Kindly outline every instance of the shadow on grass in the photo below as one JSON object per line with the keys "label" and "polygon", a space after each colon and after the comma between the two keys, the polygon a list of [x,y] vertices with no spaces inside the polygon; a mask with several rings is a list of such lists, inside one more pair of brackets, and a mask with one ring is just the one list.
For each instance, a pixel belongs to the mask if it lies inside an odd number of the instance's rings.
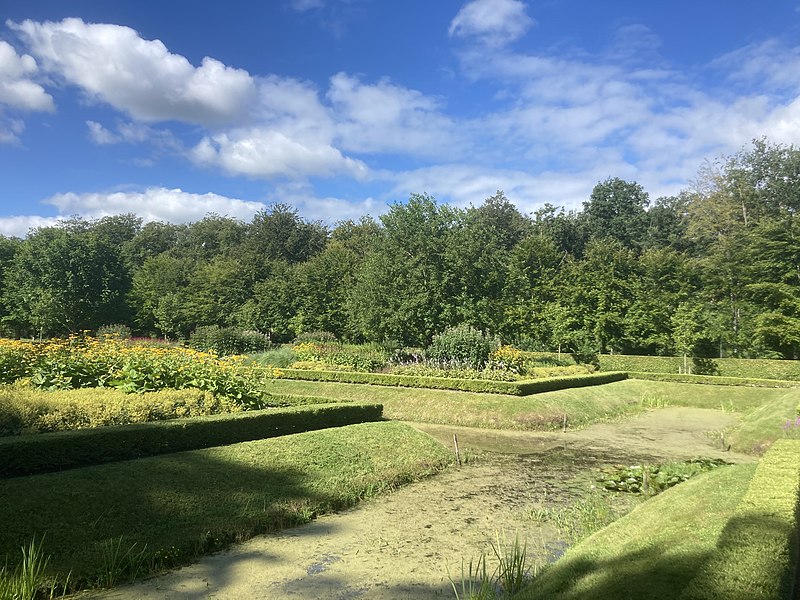
{"label": "shadow on grass", "polygon": [[331,512],[353,504],[366,490],[343,482],[339,490],[336,485],[319,485],[319,479],[329,466],[315,467],[313,459],[306,459],[300,468],[281,466],[281,462],[269,460],[270,447],[257,443],[239,445],[239,449],[210,449],[6,480],[0,488],[0,506],[4,507],[0,523],[0,565],[5,557],[11,566],[18,560],[20,546],[27,545],[33,537],[43,538],[44,551],[51,556],[49,570],[62,576],[71,571],[71,582],[78,587],[96,584],[99,579],[108,579],[110,570],[122,582],[136,571],[153,571],[181,564],[195,557],[256,535],[309,521],[318,513]]}
{"label": "shadow on grass", "polygon": [[[552,565],[536,579],[532,586],[514,598],[520,600],[621,600],[625,599],[680,600],[751,600],[755,597],[790,597],[793,572],[787,557],[782,557],[773,552],[765,551],[757,540],[783,538],[790,534],[785,523],[769,515],[758,514],[731,518],[712,552],[670,547],[667,543],[656,543],[607,558],[592,558],[591,547],[580,548],[576,554],[568,554],[560,561]],[[778,595],[764,594],[765,588],[774,593],[779,588],[783,591]]]}

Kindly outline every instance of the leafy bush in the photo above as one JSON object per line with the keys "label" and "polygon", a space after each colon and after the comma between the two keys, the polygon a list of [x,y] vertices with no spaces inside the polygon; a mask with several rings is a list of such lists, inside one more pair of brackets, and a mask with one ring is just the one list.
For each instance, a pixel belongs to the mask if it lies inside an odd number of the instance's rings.
{"label": "leafy bush", "polygon": [[104,338],[111,337],[122,340],[130,339],[132,335],[132,331],[130,327],[124,324],[111,324],[109,325],[104,325],[98,328],[97,333],[97,338]]}
{"label": "leafy bush", "polygon": [[487,367],[494,370],[507,371],[518,374],[522,374],[525,370],[525,359],[523,353],[519,350],[511,346],[505,345],[501,345],[490,354]]}
{"label": "leafy bush", "polygon": [[437,362],[442,366],[458,366],[482,370],[489,360],[490,355],[498,346],[498,342],[472,326],[464,324],[455,327],[449,328],[434,337],[431,344],[426,350],[426,356],[429,360]]}
{"label": "leafy bush", "polygon": [[361,372],[372,372],[385,366],[388,361],[389,352],[377,344],[365,345],[342,344],[337,342],[332,343],[314,342],[302,342],[292,347],[298,360],[302,362],[315,361],[321,364],[321,368],[327,368],[323,365],[338,366]]}
{"label": "leafy bush", "polygon": [[127,392],[146,392],[169,388],[178,389],[195,388],[228,398],[250,408],[262,407],[262,397],[267,393],[266,386],[275,373],[272,369],[249,364],[239,357],[220,358],[213,354],[180,347],[156,347],[135,345],[111,339],[101,340],[89,337],[74,336],[65,340],[55,340],[39,343],[5,340],[0,346],[0,365],[9,367],[0,372],[0,383],[12,383],[22,377],[30,377],[30,381],[37,387],[50,390],[90,387],[112,387]]}
{"label": "leafy bush", "polygon": [[298,359],[291,346],[285,345],[280,346],[280,347],[251,355],[249,359],[256,364],[278,368],[288,367]]}
{"label": "leafy bush", "polygon": [[325,331],[313,331],[309,332],[304,332],[297,335],[294,341],[294,344],[299,344],[307,342],[334,343],[338,341],[336,336],[333,333]]}
{"label": "leafy bush", "polygon": [[0,439],[0,477],[11,477],[175,452],[219,446],[325,428],[379,420],[382,414],[382,405],[349,403],[243,412],[121,426],[84,429],[30,436],[17,436]]}
{"label": "leafy bush", "polygon": [[143,394],[127,394],[116,389],[94,388],[49,392],[18,384],[11,386],[0,386],[0,436],[61,431],[81,428],[127,424],[241,411],[241,407],[227,399],[214,397],[211,393],[194,389],[176,390],[165,390]]}
{"label": "leafy bush", "polygon": [[243,354],[267,351],[271,346],[269,336],[256,331],[246,330],[233,327],[220,327],[216,325],[198,327],[190,336],[187,345],[192,348],[202,351],[212,351],[222,356]]}

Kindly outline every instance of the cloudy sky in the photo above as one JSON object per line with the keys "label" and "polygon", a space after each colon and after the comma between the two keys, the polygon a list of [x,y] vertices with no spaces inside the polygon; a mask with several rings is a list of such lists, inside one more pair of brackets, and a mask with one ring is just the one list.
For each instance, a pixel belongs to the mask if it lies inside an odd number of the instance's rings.
{"label": "cloudy sky", "polygon": [[384,212],[387,205],[420,191],[460,206],[479,204],[499,188],[526,213],[547,203],[578,210],[597,182],[613,176],[642,183],[653,199],[685,188],[704,160],[735,153],[760,136],[781,143],[800,144],[800,0],[608,0],[322,0],[113,2],[96,0],[3,0],[0,18],[0,234],[23,236],[30,229],[73,214],[90,218],[133,211],[147,220],[194,221],[211,212],[249,220],[255,212],[276,201],[295,205],[303,217],[329,222]]}

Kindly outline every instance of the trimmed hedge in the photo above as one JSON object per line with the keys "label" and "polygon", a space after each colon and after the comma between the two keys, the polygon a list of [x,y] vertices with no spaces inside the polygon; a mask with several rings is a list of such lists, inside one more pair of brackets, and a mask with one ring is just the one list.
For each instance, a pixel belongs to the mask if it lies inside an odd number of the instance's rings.
{"label": "trimmed hedge", "polygon": [[212,447],[321,429],[378,420],[382,418],[382,404],[347,403],[339,404],[316,405],[300,408],[283,408],[127,425],[12,437],[0,439],[0,478],[39,473],[182,451]]}
{"label": "trimmed hedge", "polygon": [[683,592],[681,600],[734,600],[754,598],[773,600],[784,600],[792,597],[798,565],[798,508],[800,504],[800,440],[778,440],[761,460],[748,489],[722,533],[714,553]]}
{"label": "trimmed hedge", "polygon": [[[113,388],[83,388],[75,390],[44,391],[33,387],[0,385],[0,436],[42,433],[95,427],[121,425],[220,414],[242,412],[242,407],[232,400],[193,388],[177,390],[168,389],[140,394],[129,394]],[[268,408],[331,403],[330,399],[310,397],[279,395],[264,395],[261,403],[263,408]]]}
{"label": "trimmed hedge", "polygon": [[600,373],[577,376],[568,376],[537,380],[529,380],[509,382],[503,381],[468,379],[456,379],[436,377],[400,375],[377,373],[363,373],[315,370],[282,369],[280,377],[286,379],[365,384],[404,387],[440,389],[486,393],[492,393],[525,396],[548,391],[604,384],[627,379],[627,374],[619,372]]}
{"label": "trimmed hedge", "polygon": [[644,380],[716,385],[782,388],[792,388],[800,386],[800,382],[796,381],[786,381],[765,379],[743,378],[700,375],[696,375],[665,373],[635,372],[628,372],[628,378]]}
{"label": "trimmed hedge", "polygon": [[[702,360],[715,369],[715,376],[743,378],[748,379],[766,379],[790,381],[800,381],[800,361],[794,360],[716,358]],[[683,365],[683,357],[616,355],[599,355],[600,370],[607,371],[618,371],[664,373],[678,374]],[[690,365],[693,359],[689,359]]]}

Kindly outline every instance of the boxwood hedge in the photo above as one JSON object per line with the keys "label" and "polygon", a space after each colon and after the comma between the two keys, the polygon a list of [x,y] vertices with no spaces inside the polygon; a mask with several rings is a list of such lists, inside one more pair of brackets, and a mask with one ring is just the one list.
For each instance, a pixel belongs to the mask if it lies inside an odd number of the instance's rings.
{"label": "boxwood hedge", "polygon": [[[712,359],[702,359],[704,368],[712,370],[715,376],[743,378],[750,379],[767,379],[800,381],[800,361],[794,360],[747,359],[727,358],[714,358]],[[671,373],[678,374],[683,366],[683,357],[616,355],[600,355],[599,360],[601,371],[619,371],[665,373]]]}
{"label": "boxwood hedge", "polygon": [[272,409],[135,424],[0,438],[0,478],[46,472],[155,455],[224,445],[326,428],[379,420],[382,416],[382,404],[348,403]]}
{"label": "boxwood hedge", "polygon": [[632,372],[628,372],[628,376],[633,379],[702,384],[758,387],[781,388],[790,388],[800,386],[800,382],[796,381],[787,381],[764,379],[696,375],[665,373]]}
{"label": "boxwood hedge", "polygon": [[618,372],[598,373],[586,375],[560,377],[537,380],[528,380],[508,382],[503,381],[468,379],[457,379],[437,377],[403,375],[315,370],[281,369],[281,378],[314,381],[354,383],[389,386],[441,389],[472,392],[505,394],[523,396],[555,390],[603,384],[626,379],[628,374]]}

